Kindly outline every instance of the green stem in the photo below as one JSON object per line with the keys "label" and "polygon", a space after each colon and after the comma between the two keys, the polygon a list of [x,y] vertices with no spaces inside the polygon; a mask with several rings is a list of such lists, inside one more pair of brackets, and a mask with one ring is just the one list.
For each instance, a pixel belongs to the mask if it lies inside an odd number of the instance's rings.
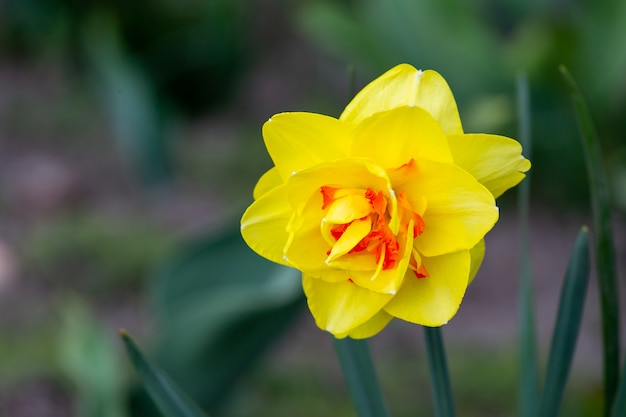
{"label": "green stem", "polygon": [[424,327],[424,331],[427,350],[429,369],[431,380],[435,413],[435,417],[454,417],[455,413],[447,366],[445,351],[440,327]]}
{"label": "green stem", "polygon": [[367,339],[359,340],[345,338],[343,339],[334,339],[334,344],[341,366],[348,389],[359,417],[388,417],[389,415],[378,381],[372,361],[369,347]]}
{"label": "green stem", "polygon": [[[538,383],[536,339],[533,296],[532,289],[532,277],[530,255],[529,220],[530,180],[530,173],[518,187],[519,236],[520,244],[520,347],[519,389],[518,393],[519,401],[519,417],[535,417],[538,397]],[[529,94],[528,83],[526,78],[523,74],[518,76],[517,81],[518,112],[519,122],[519,139],[524,150],[524,154],[529,158],[531,154],[531,128]]]}

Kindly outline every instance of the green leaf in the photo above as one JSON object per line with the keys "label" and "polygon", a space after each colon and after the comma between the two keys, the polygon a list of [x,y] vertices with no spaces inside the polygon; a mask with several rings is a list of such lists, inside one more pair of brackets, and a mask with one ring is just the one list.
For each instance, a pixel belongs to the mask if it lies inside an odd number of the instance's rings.
{"label": "green leaf", "polygon": [[278,341],[304,309],[305,303],[299,271],[278,265],[259,257],[243,242],[238,227],[232,227],[230,232],[219,236],[202,237],[182,247],[178,254],[165,262],[152,280],[151,297],[159,332],[154,347],[158,363],[205,409],[212,413],[222,404],[240,379],[272,344]]}
{"label": "green leaf", "polygon": [[[532,279],[530,253],[529,221],[530,193],[530,172],[518,187],[519,236],[520,240],[520,288],[520,357],[518,394],[519,398],[519,417],[535,417],[538,398],[538,376],[536,335],[534,313],[534,306],[532,290]],[[517,81],[518,112],[519,124],[519,139],[526,157],[531,158],[531,119],[529,91],[526,75],[519,74]]]}
{"label": "green leaf", "polygon": [[170,180],[173,172],[172,133],[172,117],[166,106],[160,100],[147,75],[126,51],[122,41],[117,19],[113,15],[95,12],[85,21],[82,46],[87,56],[91,71],[113,126],[115,140],[120,151],[130,162],[146,185],[151,186],[160,186]]}
{"label": "green leaf", "polygon": [[585,101],[575,81],[567,69],[561,65],[560,70],[568,85],[575,110],[581,134],[590,187],[597,272],[598,277],[602,325],[605,404],[605,416],[609,413],[615,394],[619,378],[619,308],[617,278],[611,219],[609,188],[604,162],[600,146],[600,141]]}
{"label": "green leaf", "polygon": [[103,324],[96,320],[84,300],[74,295],[69,295],[62,298],[61,309],[62,322],[60,330],[59,362],[60,368],[66,378],[71,381],[75,389],[76,415],[88,417],[122,417],[126,415],[124,410],[125,394],[123,390],[122,375],[119,365],[114,340]]}
{"label": "green leaf", "polygon": [[436,417],[452,417],[455,415],[454,406],[448,371],[445,351],[440,327],[424,327],[424,331],[426,344],[431,384],[433,392],[434,408]]}
{"label": "green leaf", "polygon": [[626,377],[623,375],[626,375],[626,361],[624,367],[625,368],[622,372],[621,382],[619,383],[616,395],[611,412],[610,417],[622,417],[626,415]]}
{"label": "green leaf", "polygon": [[334,344],[347,386],[359,417],[385,417],[389,415],[383,396],[381,392],[375,370],[372,361],[367,339],[359,340],[349,338],[339,339],[334,338]]}
{"label": "green leaf", "polygon": [[146,390],[158,407],[161,412],[167,417],[206,417],[207,415],[163,372],[147,361],[129,334],[125,331],[121,329],[120,334],[124,343],[129,356]]}
{"label": "green leaf", "polygon": [[558,415],[568,374],[570,369],[580,326],[589,277],[589,252],[588,231],[584,226],[578,236],[570,259],[562,289],[557,317],[547,366],[545,383],[540,403],[539,416],[544,417],[554,417]]}

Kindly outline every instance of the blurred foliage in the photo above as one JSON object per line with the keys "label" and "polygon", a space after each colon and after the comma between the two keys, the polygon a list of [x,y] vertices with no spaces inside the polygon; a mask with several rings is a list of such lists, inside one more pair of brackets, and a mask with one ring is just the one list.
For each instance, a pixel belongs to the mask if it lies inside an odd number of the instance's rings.
{"label": "blurred foliage", "polygon": [[54,368],[57,359],[55,350],[49,347],[54,346],[57,340],[56,330],[59,322],[40,320],[37,325],[27,329],[25,328],[18,332],[12,329],[7,329],[3,327],[0,331],[0,392],[6,392],[12,384],[19,383],[21,379],[26,379],[30,377],[50,374]]}
{"label": "blurred foliage", "polygon": [[[36,324],[15,329],[0,328],[0,415],[74,415],[83,417],[126,417],[128,387],[125,369],[121,368],[119,352],[112,334],[94,314],[84,298],[67,291],[42,306],[29,306]],[[41,389],[36,388],[38,384],[42,385]]]}
{"label": "blurred foliage", "polygon": [[118,25],[114,16],[103,14],[93,14],[84,26],[84,47],[86,58],[93,69],[93,75],[112,123],[118,147],[130,162],[146,185],[160,185],[171,179],[174,167],[174,146],[171,126],[172,112],[159,97],[155,85],[149,82],[148,75],[125,50]]}
{"label": "blurred foliage", "polygon": [[[626,126],[623,110],[626,105],[626,45],[623,41],[626,18],[626,3],[619,0],[596,2],[587,0],[560,2],[526,2],[522,0],[466,2],[459,0],[429,1],[393,0],[382,2],[375,0],[356,0],[348,2],[322,1],[307,1],[300,14],[299,22],[303,32],[326,52],[363,71],[367,80],[400,62],[408,62],[419,68],[431,68],[443,73],[455,93],[466,131],[485,131],[515,136],[514,77],[519,70],[528,73],[530,78],[535,146],[533,174],[542,181],[535,188],[546,201],[585,201],[587,196],[581,150],[574,138],[577,134],[575,121],[567,98],[565,86],[557,70],[559,64],[565,64],[580,82],[600,127],[607,155],[612,155],[609,170],[622,172],[626,159],[623,136]],[[624,189],[616,186],[614,202],[624,201]],[[614,176],[614,181],[624,181]]]}
{"label": "blurred foliage", "polygon": [[89,417],[126,417],[125,406],[126,394],[124,381],[115,344],[111,334],[96,320],[80,298],[71,296],[67,296],[62,304],[62,311],[61,330],[59,334],[59,363],[61,372],[69,381],[75,393],[76,402],[75,407],[75,415]]}
{"label": "blurred foliage", "polygon": [[183,109],[188,114],[197,115],[207,108],[223,101],[233,89],[251,53],[246,28],[251,14],[243,1],[232,0],[190,1],[180,2],[169,0],[110,1],[98,0],[6,0],[0,6],[0,46],[17,55],[45,56],[51,50],[61,54],[80,69],[85,67],[85,56],[93,46],[84,43],[84,24],[100,14],[110,15],[118,26],[120,38],[125,48],[145,73],[150,83],[156,86],[159,94]]}
{"label": "blurred foliage", "polygon": [[268,347],[277,341],[304,306],[304,297],[297,271],[273,264],[251,252],[236,230],[222,236],[201,238],[183,248],[179,255],[168,260],[159,271],[152,288],[152,297],[156,319],[159,324],[158,339],[155,343],[156,362],[202,406],[212,412],[223,404],[234,385]]}
{"label": "blurred foliage", "polygon": [[251,58],[250,36],[247,30],[251,11],[244,0],[187,1],[183,4],[170,0],[111,1],[43,0],[8,0],[0,4],[0,49],[16,56],[44,57],[60,59],[70,64],[75,73],[92,78],[102,97],[105,109],[113,122],[115,137],[120,150],[145,184],[152,187],[164,185],[172,179],[176,156],[174,129],[176,117],[195,118],[227,101],[233,93]]}
{"label": "blurred foliage", "polygon": [[66,285],[85,291],[94,295],[101,295],[104,289],[109,294],[132,288],[137,288],[144,283],[144,279],[154,265],[171,251],[171,244],[167,239],[165,233],[160,233],[148,224],[126,222],[92,216],[71,216],[51,223],[34,231],[23,243],[22,256],[29,270],[42,277],[62,277]]}

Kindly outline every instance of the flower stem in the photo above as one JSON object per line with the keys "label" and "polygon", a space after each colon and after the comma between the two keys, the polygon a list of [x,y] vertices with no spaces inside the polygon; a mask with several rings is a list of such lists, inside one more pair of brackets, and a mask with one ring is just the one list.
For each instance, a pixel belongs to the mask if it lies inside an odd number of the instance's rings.
{"label": "flower stem", "polygon": [[424,327],[424,331],[426,343],[429,367],[432,388],[435,413],[435,417],[454,417],[455,413],[447,366],[445,352],[440,327]]}
{"label": "flower stem", "polygon": [[367,339],[359,340],[348,338],[342,339],[334,339],[334,344],[341,366],[347,386],[359,417],[388,417],[389,415],[378,381],[372,361],[369,347]]}
{"label": "flower stem", "polygon": [[[532,277],[530,253],[529,219],[530,183],[530,173],[526,173],[526,179],[518,186],[519,237],[520,243],[520,330],[520,359],[519,366],[518,413],[520,417],[535,417],[538,398],[538,374],[534,309],[534,303],[532,289]],[[526,157],[530,159],[532,146],[531,135],[531,119],[529,90],[527,78],[524,74],[520,74],[517,79],[518,112],[519,124],[519,138]]]}

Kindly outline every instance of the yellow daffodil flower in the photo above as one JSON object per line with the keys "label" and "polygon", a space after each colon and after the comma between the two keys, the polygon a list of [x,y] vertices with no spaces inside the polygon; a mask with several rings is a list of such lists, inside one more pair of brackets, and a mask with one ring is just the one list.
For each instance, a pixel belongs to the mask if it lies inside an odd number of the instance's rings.
{"label": "yellow daffodil flower", "polygon": [[267,149],[275,165],[261,177],[253,192],[255,200],[243,215],[241,222],[242,236],[252,249],[269,260],[301,270],[308,304],[318,326],[338,337],[366,338],[378,333],[394,317],[426,326],[442,326],[456,314],[469,282],[473,279],[484,256],[484,236],[496,223],[499,212],[494,199],[521,181],[531,163],[521,155],[521,145],[513,139],[495,135],[464,134],[454,98],[445,80],[436,72],[418,70],[404,63],[390,70],[364,88],[348,105],[338,119],[318,114],[299,112],[277,114],[263,125],[263,135]]}

